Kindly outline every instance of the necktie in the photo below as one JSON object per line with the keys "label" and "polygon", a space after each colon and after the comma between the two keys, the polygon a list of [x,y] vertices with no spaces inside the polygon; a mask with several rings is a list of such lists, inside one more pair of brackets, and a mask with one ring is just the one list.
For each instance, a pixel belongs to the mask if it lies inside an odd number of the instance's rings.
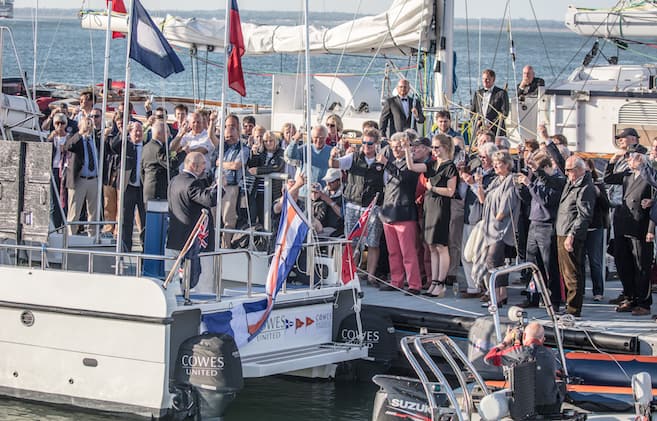
{"label": "necktie", "polygon": [[95,171],[95,165],[92,147],[91,140],[92,139],[87,138],[86,141],[86,155],[88,166],[89,172],[92,173]]}

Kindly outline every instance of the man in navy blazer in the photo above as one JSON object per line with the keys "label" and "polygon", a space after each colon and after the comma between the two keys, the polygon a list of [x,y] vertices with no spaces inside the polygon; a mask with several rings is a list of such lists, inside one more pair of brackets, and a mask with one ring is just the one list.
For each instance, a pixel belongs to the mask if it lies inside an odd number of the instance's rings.
{"label": "man in navy blazer", "polygon": [[496,76],[492,69],[485,69],[482,74],[482,88],[476,91],[472,99],[471,106],[472,117],[474,126],[474,133],[478,132],[479,128],[485,127],[497,136],[506,136],[505,123],[505,119],[509,113],[509,99],[506,91],[494,85]]}
{"label": "man in navy blazer", "polygon": [[379,124],[381,132],[384,136],[390,137],[394,133],[403,131],[409,128],[417,130],[417,123],[423,124],[425,120],[420,99],[415,96],[409,95],[410,88],[408,80],[402,79],[398,82],[397,89],[398,95],[389,98],[385,100],[381,114]]}
{"label": "man in navy blazer", "polygon": [[217,206],[217,189],[208,185],[207,178],[203,178],[206,162],[204,156],[199,152],[190,152],[185,158],[182,171],[171,180],[169,187],[169,216],[170,220],[167,235],[166,249],[181,251],[202,213],[203,208],[209,211],[207,247],[201,251],[199,241],[196,241],[187,256],[191,261],[191,271],[190,289],[197,285],[201,272],[200,260],[198,256],[198,252],[210,251],[214,249],[214,228],[210,208]]}

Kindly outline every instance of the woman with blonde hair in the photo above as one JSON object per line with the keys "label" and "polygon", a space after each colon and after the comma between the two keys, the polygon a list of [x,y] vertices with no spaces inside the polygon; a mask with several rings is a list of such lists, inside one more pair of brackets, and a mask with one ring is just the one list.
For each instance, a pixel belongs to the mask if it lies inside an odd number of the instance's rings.
{"label": "woman with blonde hair", "polygon": [[[432,160],[427,163],[414,163],[409,166],[413,171],[424,173],[424,186],[426,190],[424,197],[423,218],[424,241],[428,244],[431,256],[431,272],[432,280],[431,285],[425,295],[436,297],[442,297],[445,293],[445,283],[450,261],[448,245],[449,239],[449,230],[451,211],[451,199],[456,191],[457,179],[457,169],[452,160],[454,152],[454,146],[452,138],[443,134],[433,135],[431,146],[432,150]],[[412,159],[408,155],[407,160]]]}
{"label": "woman with blonde hair", "polygon": [[340,145],[342,137],[343,126],[343,122],[340,116],[336,114],[331,114],[325,119],[325,124],[328,129],[328,135],[326,140],[326,144],[330,146],[336,146]]}

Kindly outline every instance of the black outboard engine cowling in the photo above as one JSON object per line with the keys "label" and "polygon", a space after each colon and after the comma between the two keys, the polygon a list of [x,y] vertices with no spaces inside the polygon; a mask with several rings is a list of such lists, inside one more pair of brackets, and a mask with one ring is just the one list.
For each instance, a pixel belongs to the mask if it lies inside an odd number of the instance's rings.
{"label": "black outboard engine cowling", "polygon": [[221,419],[229,405],[243,387],[243,380],[241,360],[237,346],[234,340],[230,335],[222,334],[205,334],[190,338],[181,345],[177,356],[175,371],[175,382],[180,385],[190,385],[197,394],[201,419]]}

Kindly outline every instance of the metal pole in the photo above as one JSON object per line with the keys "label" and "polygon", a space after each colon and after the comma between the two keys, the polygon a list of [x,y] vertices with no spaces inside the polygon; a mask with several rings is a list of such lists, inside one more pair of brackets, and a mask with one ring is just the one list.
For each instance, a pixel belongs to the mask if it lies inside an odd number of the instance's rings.
{"label": "metal pole", "polygon": [[[225,136],[224,129],[227,111],[226,101],[225,101],[227,89],[228,77],[228,59],[230,28],[230,0],[226,0],[225,9],[224,53],[224,68],[221,87],[221,102],[219,148],[218,157],[219,163],[216,169],[216,179],[217,199],[215,229],[215,251],[220,250],[220,245],[222,217],[223,162],[224,156]],[[221,257],[214,259],[215,285],[217,301],[220,301],[220,279],[222,266]],[[208,128],[213,130],[215,128]]]}
{"label": "metal pole", "polygon": [[38,63],[37,56],[38,32],[38,13],[39,7],[38,0],[35,0],[35,11],[34,26],[33,43],[34,41],[33,48],[34,53],[33,64],[33,98],[36,99],[36,87],[37,61]]}
{"label": "metal pole", "polygon": [[[304,7],[305,47],[305,69],[306,113],[306,130],[307,134],[305,163],[306,167],[306,210],[308,217],[308,222],[312,224],[312,203],[311,195],[312,171],[312,156],[311,125],[311,112],[310,69],[309,34],[309,0],[304,0]],[[314,288],[314,266],[313,255],[314,249],[311,245],[313,238],[312,225],[308,231],[307,240],[308,245],[306,250],[307,254],[307,263],[306,268],[308,272],[310,289]]]}
{"label": "metal pole", "polygon": [[[121,157],[119,180],[119,202],[117,207],[118,215],[118,225],[116,251],[119,254],[122,250],[122,242],[124,213],[123,211],[125,191],[125,171],[126,163],[128,124],[130,115],[129,106],[130,76],[130,48],[132,37],[132,23],[134,7],[134,2],[131,2],[130,9],[130,13],[128,17],[128,32],[126,54],[126,62],[124,99],[123,104],[124,106],[123,119]],[[120,256],[117,255],[116,264],[116,274],[120,274]]]}
{"label": "metal pole", "polygon": [[[109,0],[107,4],[107,13],[108,17],[105,41],[105,52],[103,78],[103,94],[101,110],[101,126],[100,149],[98,160],[98,184],[97,207],[96,220],[101,221],[101,210],[103,206],[103,181],[104,165],[105,143],[105,129],[106,123],[105,116],[105,112],[107,108],[107,96],[109,89],[108,83],[109,71],[111,32],[111,24],[113,0]],[[100,232],[102,228],[99,224],[96,230],[96,243],[98,243],[100,238]]]}

